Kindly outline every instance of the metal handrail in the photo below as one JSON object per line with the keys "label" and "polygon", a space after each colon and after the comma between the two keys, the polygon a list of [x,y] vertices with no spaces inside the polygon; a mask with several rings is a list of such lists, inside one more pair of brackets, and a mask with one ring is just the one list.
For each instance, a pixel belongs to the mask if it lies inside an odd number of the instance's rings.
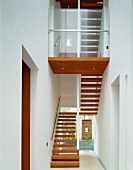
{"label": "metal handrail", "polygon": [[92,30],[78,29],[49,29],[49,33],[54,32],[82,32],[95,33],[105,32],[109,32],[109,30]]}
{"label": "metal handrail", "polygon": [[61,38],[60,36],[55,43],[54,48],[57,46]]}
{"label": "metal handrail", "polygon": [[58,116],[58,112],[59,114],[58,110],[59,110],[61,95],[58,100],[58,103],[55,117],[53,128],[51,137],[51,141],[53,138],[55,129],[56,123]]}

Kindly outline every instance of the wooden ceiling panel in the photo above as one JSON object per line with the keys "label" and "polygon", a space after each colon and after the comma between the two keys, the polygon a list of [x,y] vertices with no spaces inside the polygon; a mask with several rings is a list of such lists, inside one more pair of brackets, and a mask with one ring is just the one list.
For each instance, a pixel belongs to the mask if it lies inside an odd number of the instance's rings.
{"label": "wooden ceiling panel", "polygon": [[[103,0],[81,0],[81,8],[90,9],[102,9],[103,5],[102,2],[103,4]],[[78,8],[78,0],[56,0],[56,1],[61,3],[61,8]]]}
{"label": "wooden ceiling panel", "polygon": [[92,76],[99,76],[103,75],[104,72],[109,62],[109,58],[71,58],[67,57],[69,58],[50,57],[49,56],[48,61],[52,70],[54,74],[86,74]]}

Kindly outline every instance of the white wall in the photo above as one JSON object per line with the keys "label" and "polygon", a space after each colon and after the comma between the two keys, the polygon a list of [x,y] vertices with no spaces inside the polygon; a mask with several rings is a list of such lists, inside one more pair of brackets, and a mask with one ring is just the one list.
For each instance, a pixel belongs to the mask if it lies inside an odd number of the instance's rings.
{"label": "white wall", "polygon": [[[113,98],[112,97],[111,85],[119,74],[120,76],[120,85],[119,83],[120,89],[119,96],[120,100],[119,107],[119,161],[119,170],[133,170],[133,164],[131,160],[133,147],[131,144],[132,140],[131,134],[131,130],[133,126],[131,123],[132,119],[132,107],[130,102],[132,97],[131,88],[132,84],[131,83],[132,78],[131,75],[131,46],[131,0],[126,1],[122,0],[114,1],[116,0],[109,0],[110,16],[110,62],[103,76],[102,89],[101,93],[99,109],[98,114],[96,117],[97,127],[96,148],[96,152],[105,166],[108,170],[112,170],[111,161],[115,154],[115,150],[111,152],[114,148],[112,144],[118,136],[114,133],[113,139],[110,135],[114,132],[113,128],[117,127],[116,116],[113,114],[114,110],[112,102]],[[126,79],[127,76],[127,81]],[[126,122],[127,119],[127,124]]]}
{"label": "white wall", "polygon": [[[0,82],[2,81],[1,78],[2,73],[1,72],[2,71],[1,68],[2,64],[1,66],[1,34],[2,36],[1,31],[1,0],[0,1]],[[1,113],[0,116],[0,140],[2,136],[1,137],[2,133],[2,129],[1,122],[2,118],[1,117]],[[1,99],[2,101],[1,95],[1,82],[0,84],[0,114],[1,112]],[[1,161],[2,156],[0,151],[0,166],[2,162],[2,159]],[[1,139],[0,142],[0,149],[2,145]]]}
{"label": "white wall", "polygon": [[[53,121],[55,112],[57,105],[57,101],[60,94],[60,77],[53,75],[48,63],[48,14],[49,0],[37,0],[39,1],[31,0],[30,1],[24,0],[20,1],[14,0],[2,0],[1,8],[2,16],[2,37],[1,35],[2,43],[2,59],[0,59],[2,63],[2,68],[1,87],[2,85],[1,94],[2,99],[1,103],[2,107],[0,112],[0,116],[2,120],[1,125],[1,139],[0,152],[2,156],[1,158],[0,169],[3,170],[21,170],[21,106],[22,98],[21,91],[22,68],[21,70],[22,62],[22,58],[25,54],[22,55],[22,43],[32,60],[31,61],[35,64],[37,68],[31,68],[31,94],[32,98],[31,103],[31,169],[34,170],[38,169],[40,170],[49,169],[51,152],[52,147],[52,143],[50,139],[52,132]],[[46,148],[46,142],[49,142],[49,146]]]}
{"label": "white wall", "polygon": [[62,95],[61,102],[61,106],[64,107],[77,107],[77,75],[61,75],[61,97]]}
{"label": "white wall", "polygon": [[[130,79],[130,82],[128,82],[128,89],[129,87],[128,93],[130,94],[130,98],[128,99],[128,103],[127,107],[128,111],[127,120],[128,124],[127,122],[127,137],[128,135],[127,142],[127,159],[128,157],[127,162],[127,169],[133,169],[133,160],[132,162],[133,154],[133,146],[132,148],[133,141],[133,137],[132,133],[133,125],[132,126],[133,122],[132,124],[133,120],[133,116],[132,112],[133,108],[133,102],[132,98],[133,94],[133,87],[132,89],[133,81],[133,50],[131,50],[131,76],[127,79]],[[133,49],[133,30],[132,32],[133,26],[133,1],[131,1],[131,11],[132,9],[131,18],[131,23],[132,21],[131,25],[132,23],[130,30],[131,28],[131,49]],[[129,108],[130,106],[130,110]]]}

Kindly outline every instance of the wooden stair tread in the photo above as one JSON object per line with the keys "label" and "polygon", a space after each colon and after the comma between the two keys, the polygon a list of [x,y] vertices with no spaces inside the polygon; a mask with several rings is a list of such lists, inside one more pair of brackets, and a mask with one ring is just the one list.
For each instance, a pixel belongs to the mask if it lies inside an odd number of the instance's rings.
{"label": "wooden stair tread", "polygon": [[65,131],[59,130],[55,132],[57,133],[55,134],[60,133],[76,133],[76,131],[71,131],[73,130],[69,131],[67,130]]}
{"label": "wooden stair tread", "polygon": [[98,104],[82,104],[79,106],[84,107],[84,106],[91,107],[98,107]]}
{"label": "wooden stair tread", "polygon": [[101,88],[101,84],[81,84],[81,88]]}
{"label": "wooden stair tread", "polygon": [[81,95],[81,98],[99,98],[101,96],[99,95]]}
{"label": "wooden stair tread", "polygon": [[86,103],[87,101],[87,103],[92,102],[96,103],[94,102],[99,102],[99,100],[94,100],[96,99],[91,100],[87,100],[81,99],[81,102]]}
{"label": "wooden stair tread", "polygon": [[80,164],[79,161],[52,161],[51,163],[51,167],[79,167]]}
{"label": "wooden stair tread", "polygon": [[58,121],[67,121],[71,122],[72,121],[76,121],[76,119],[68,119],[64,118],[66,119],[58,119]]}
{"label": "wooden stair tread", "polygon": [[59,115],[65,115],[63,114],[68,115],[77,115],[77,112],[59,112]]}
{"label": "wooden stair tread", "polygon": [[75,147],[75,144],[54,144],[53,146],[54,148],[61,147],[66,147],[70,148],[73,147],[71,148]]}
{"label": "wooden stair tread", "polygon": [[73,137],[74,139],[75,135],[63,135],[65,134],[61,135],[56,134],[55,137],[55,138],[58,137],[71,137],[72,138]]}
{"label": "wooden stair tread", "polygon": [[76,118],[76,116],[72,115],[74,116],[66,115],[61,115],[63,116],[58,116],[58,118]]}
{"label": "wooden stair tread", "polygon": [[51,160],[75,160],[79,161],[79,155],[71,154],[62,154],[60,155],[52,155]]}
{"label": "wooden stair tread", "polygon": [[72,139],[56,139],[54,140],[55,144],[57,142],[78,142],[76,140]]}
{"label": "wooden stair tread", "polygon": [[76,129],[76,127],[75,126],[71,127],[73,126],[57,126],[56,129]]}
{"label": "wooden stair tread", "polygon": [[80,112],[79,115],[97,115],[97,112]]}
{"label": "wooden stair tread", "polygon": [[102,82],[102,78],[81,78],[81,82]]}
{"label": "wooden stair tread", "polygon": [[81,93],[100,93],[100,90],[85,90],[81,89]]}
{"label": "wooden stair tread", "polygon": [[72,153],[79,154],[79,150],[59,150],[56,149],[52,150],[53,155],[55,153]]}
{"label": "wooden stair tread", "polygon": [[97,108],[82,108],[79,110],[84,111],[97,111],[99,109]]}
{"label": "wooden stair tread", "polygon": [[67,123],[61,122],[63,123],[57,123],[57,125],[76,125],[76,123]]}
{"label": "wooden stair tread", "polygon": [[86,2],[82,2],[81,7],[82,7],[86,8],[84,7],[88,8],[101,9],[102,9],[103,5],[104,4],[91,3]]}

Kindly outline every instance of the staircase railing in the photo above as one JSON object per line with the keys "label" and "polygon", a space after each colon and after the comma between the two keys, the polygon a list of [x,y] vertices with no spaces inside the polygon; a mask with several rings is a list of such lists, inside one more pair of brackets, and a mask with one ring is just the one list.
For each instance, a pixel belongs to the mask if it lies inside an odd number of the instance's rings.
{"label": "staircase railing", "polygon": [[51,138],[52,141],[54,134],[57,120],[60,106],[61,95],[58,100],[58,103],[55,116],[53,127]]}

